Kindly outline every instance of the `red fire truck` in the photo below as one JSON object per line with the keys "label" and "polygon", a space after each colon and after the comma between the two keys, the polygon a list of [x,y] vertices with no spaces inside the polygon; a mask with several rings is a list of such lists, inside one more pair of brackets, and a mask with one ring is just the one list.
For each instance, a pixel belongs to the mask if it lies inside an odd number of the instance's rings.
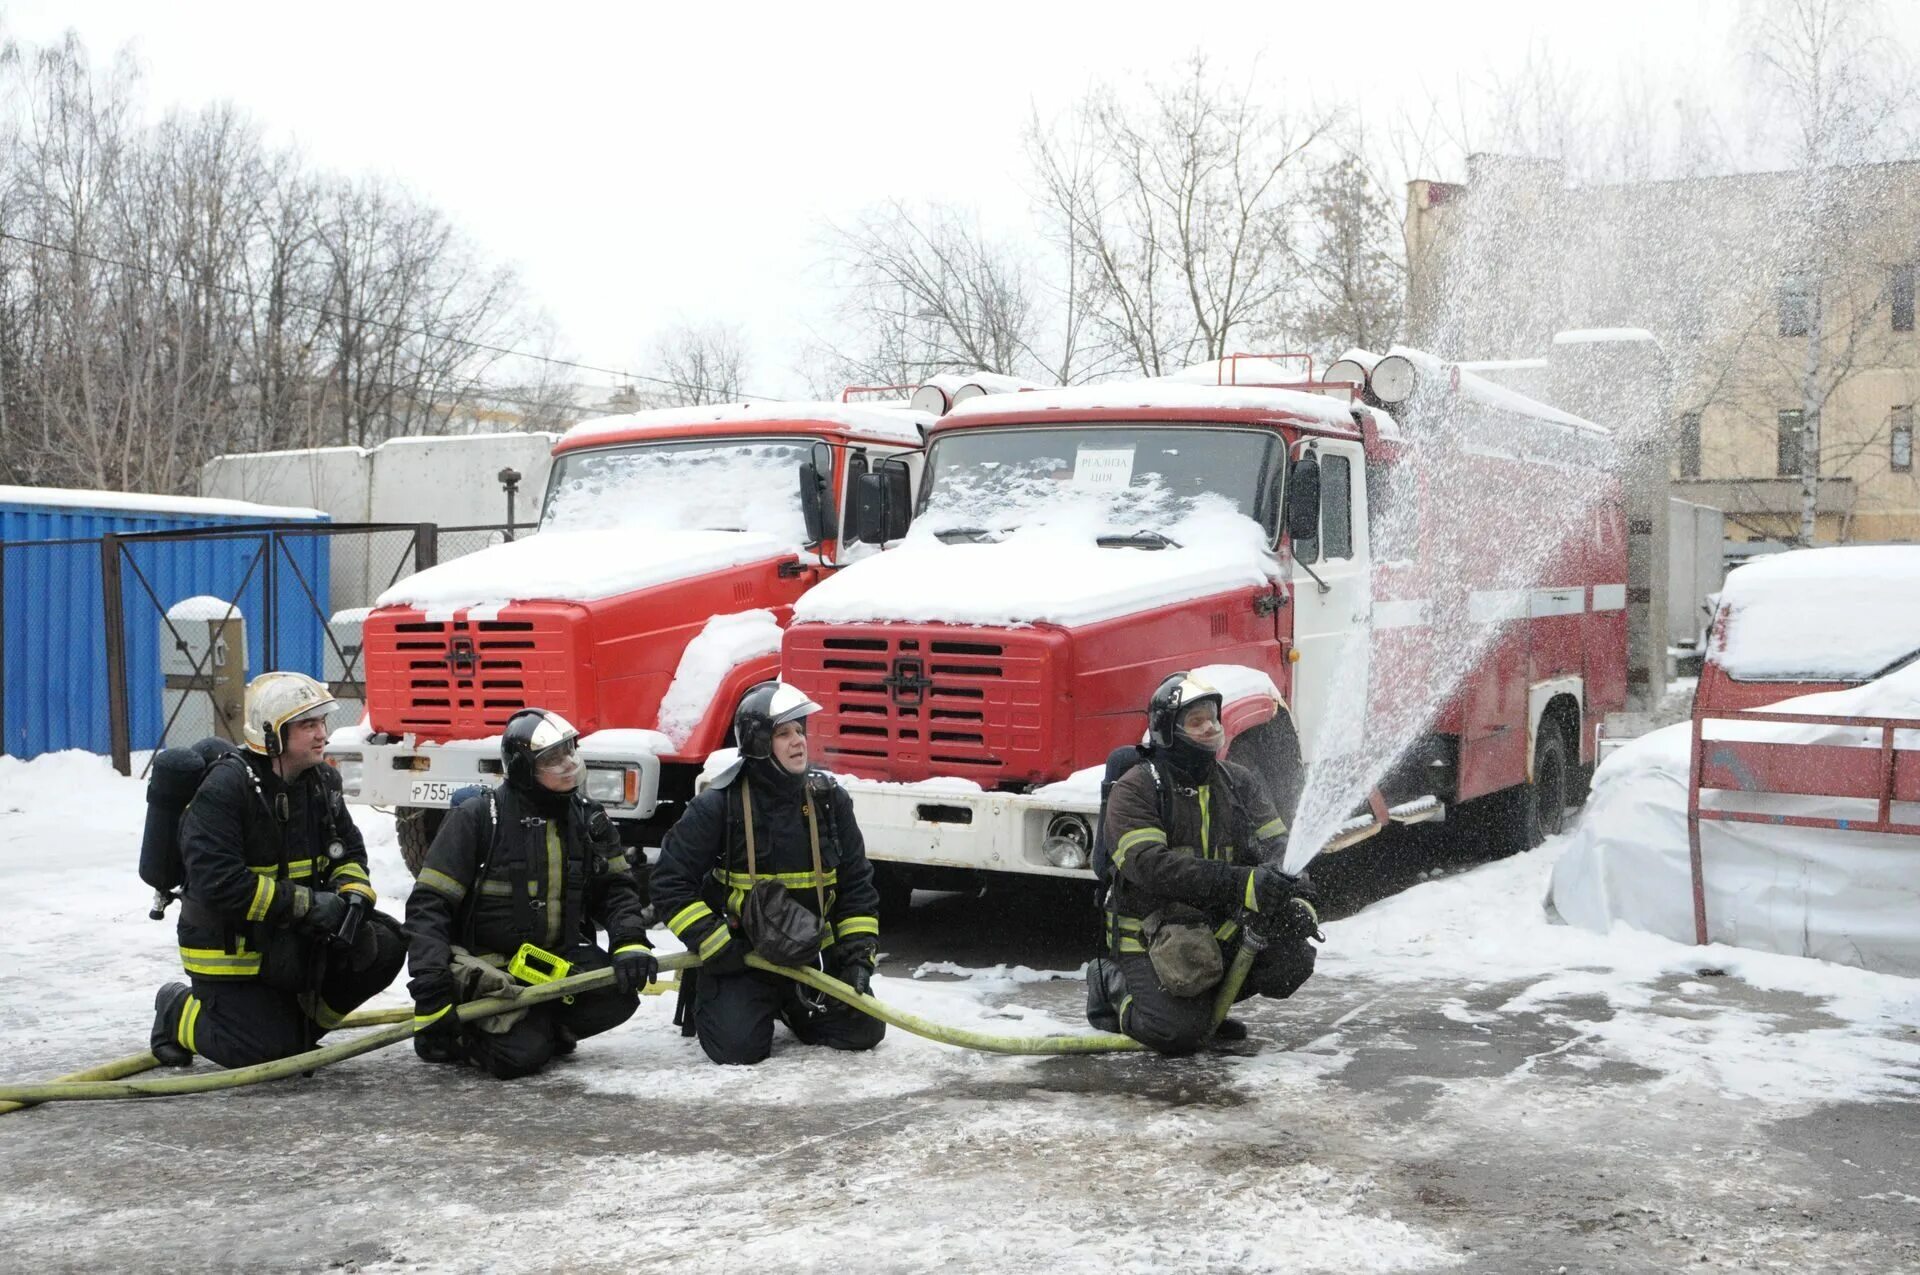
{"label": "red fire truck", "polygon": [[[582,732],[588,791],[605,805],[632,844],[650,844],[689,795],[701,761],[724,741],[739,694],[777,670],[779,631],[800,595],[867,548],[851,536],[864,516],[877,521],[863,539],[877,541],[904,516],[929,414],[882,404],[782,403],[670,409],[589,421],[558,442],[537,533],[421,572],[389,589],[363,624],[368,720],[360,730],[337,733],[328,755],[340,771],[349,800],[396,808],[403,852],[415,868],[454,793],[470,784],[499,782],[498,735],[513,712],[529,704],[557,710]],[[904,454],[882,484],[860,484],[862,476]],[[862,510],[847,499],[861,489],[880,493]]]}
{"label": "red fire truck", "polygon": [[[996,872],[1085,879],[1100,767],[1114,747],[1141,739],[1147,694],[1170,671],[1197,668],[1223,691],[1231,755],[1270,775],[1284,805],[1298,796],[1300,764],[1374,748],[1369,722],[1419,720],[1343,840],[1468,803],[1527,843],[1555,830],[1595,751],[1595,726],[1626,697],[1626,534],[1607,430],[1405,349],[1381,359],[1355,351],[1318,379],[1295,356],[1236,357],[1155,382],[982,396],[955,407],[931,427],[914,527],[898,544],[841,572],[802,599],[783,641],[783,673],[823,706],[809,728],[818,762],[846,776],[894,905],[914,886],[952,887]],[[1541,543],[1541,510],[1556,529]]]}

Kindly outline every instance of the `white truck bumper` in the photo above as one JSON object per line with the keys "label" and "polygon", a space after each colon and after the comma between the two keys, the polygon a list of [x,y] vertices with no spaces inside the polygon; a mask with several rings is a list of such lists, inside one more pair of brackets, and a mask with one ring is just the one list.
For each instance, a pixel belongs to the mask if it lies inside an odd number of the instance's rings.
{"label": "white truck bumper", "polygon": [[[938,784],[883,784],[840,776],[852,800],[870,860],[927,867],[1021,873],[1091,881],[1090,859],[1093,823],[1098,813],[1098,800],[1045,799],[1019,794],[956,791]],[[1084,852],[1074,856],[1060,840],[1078,841]],[[1056,833],[1053,856],[1048,853],[1050,826]]]}
{"label": "white truck bumper", "polygon": [[[454,793],[471,785],[497,785],[502,779],[497,741],[451,741],[440,744],[418,744],[406,740],[392,744],[330,743],[326,759],[340,771],[346,799],[354,803],[397,808],[448,808]],[[612,818],[635,820],[650,818],[657,804],[660,758],[649,753],[582,746],[579,752],[588,769],[586,793],[603,804]]]}

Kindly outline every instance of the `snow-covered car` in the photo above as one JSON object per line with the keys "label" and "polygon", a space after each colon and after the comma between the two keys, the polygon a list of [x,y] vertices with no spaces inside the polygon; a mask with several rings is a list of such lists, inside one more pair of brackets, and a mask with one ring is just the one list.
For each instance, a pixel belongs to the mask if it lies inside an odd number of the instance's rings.
{"label": "snow-covered car", "polygon": [[[1911,661],[1877,679],[1845,689],[1798,696],[1752,710],[1702,708],[1696,721],[1666,727],[1623,746],[1599,766],[1585,810],[1552,874],[1551,903],[1565,921],[1601,932],[1621,923],[1683,942],[1695,941],[1702,927],[1711,942],[1821,959],[1907,976],[1920,976],[1920,767],[1920,661]],[[1699,818],[1698,900],[1688,821],[1696,799]],[[1701,728],[1704,784],[1694,796],[1695,726]],[[1830,651],[1845,646],[1850,633],[1821,638]],[[1810,716],[1850,719],[1844,722],[1791,720]],[[1920,633],[1910,628],[1906,642],[1920,646]]]}

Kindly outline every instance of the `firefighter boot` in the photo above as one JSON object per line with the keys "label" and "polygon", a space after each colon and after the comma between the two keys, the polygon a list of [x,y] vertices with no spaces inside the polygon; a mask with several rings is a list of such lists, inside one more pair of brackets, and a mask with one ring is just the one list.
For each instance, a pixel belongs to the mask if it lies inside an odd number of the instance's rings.
{"label": "firefighter boot", "polygon": [[177,1041],[177,1032],[180,1016],[191,994],[187,983],[169,982],[158,989],[155,998],[155,1019],[150,1035],[150,1050],[161,1065],[171,1067],[185,1067],[191,1065],[194,1055]]}
{"label": "firefighter boot", "polygon": [[1124,976],[1116,963],[1097,957],[1089,960],[1086,977],[1086,1014],[1089,1024],[1097,1030],[1116,1033],[1120,1030],[1119,1007],[1125,993]]}
{"label": "firefighter boot", "polygon": [[1216,1027],[1213,1038],[1217,1041],[1230,1043],[1245,1041],[1248,1037],[1248,1029],[1244,1021],[1231,1017],[1225,1017]]}

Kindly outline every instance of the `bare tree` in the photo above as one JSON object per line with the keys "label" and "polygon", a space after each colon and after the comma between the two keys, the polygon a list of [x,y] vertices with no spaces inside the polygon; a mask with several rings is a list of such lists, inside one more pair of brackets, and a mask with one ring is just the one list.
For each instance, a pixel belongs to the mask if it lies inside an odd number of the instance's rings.
{"label": "bare tree", "polygon": [[1398,336],[1405,301],[1406,271],[1403,240],[1397,206],[1357,154],[1348,151],[1316,174],[1304,197],[1300,223],[1294,237],[1300,302],[1285,319],[1293,335],[1313,350],[1331,355],[1353,345],[1372,350],[1386,350]]}
{"label": "bare tree", "polygon": [[1249,88],[1223,88],[1197,53],[1176,82],[1150,85],[1145,105],[1135,105],[1104,85],[1091,92],[1062,129],[1031,120],[1025,140],[1039,181],[1041,200],[1084,278],[1092,340],[1114,364],[1145,375],[1162,375],[1185,363],[1224,356],[1234,341],[1280,325],[1280,314],[1297,287],[1290,226],[1308,176],[1307,156],[1334,123],[1331,113],[1294,120],[1255,101]]}
{"label": "bare tree", "polygon": [[743,330],[736,325],[718,322],[696,323],[681,322],[655,335],[647,362],[648,372],[657,379],[641,396],[656,406],[701,405],[741,401],[749,359],[748,344]]}

